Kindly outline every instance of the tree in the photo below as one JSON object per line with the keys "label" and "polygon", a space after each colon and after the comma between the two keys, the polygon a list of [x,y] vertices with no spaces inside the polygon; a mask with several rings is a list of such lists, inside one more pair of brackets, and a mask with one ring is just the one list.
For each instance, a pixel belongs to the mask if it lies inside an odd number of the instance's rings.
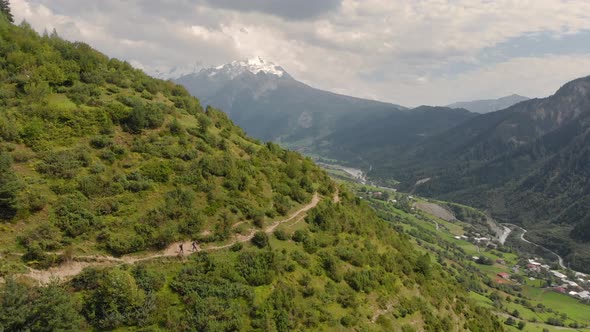
{"label": "tree", "polygon": [[269,245],[269,239],[266,233],[262,231],[259,232],[255,233],[255,234],[251,240],[252,244],[253,244],[259,248],[263,248]]}
{"label": "tree", "polygon": [[419,256],[415,264],[415,271],[420,273],[424,275],[425,277],[429,277],[430,276],[431,268],[431,260],[430,255],[426,253],[426,254]]}
{"label": "tree", "polygon": [[505,322],[506,325],[510,325],[511,326],[515,324],[515,320],[511,317],[508,317]]}
{"label": "tree", "polygon": [[8,279],[5,286],[0,291],[0,330],[5,331],[72,331],[79,330],[82,319],[77,310],[75,300],[67,291],[64,287],[54,282],[44,287],[38,287],[30,288],[23,284],[18,283],[12,279]]}
{"label": "tree", "polygon": [[68,293],[66,288],[56,282],[52,282],[49,286],[38,288],[38,292],[34,302],[35,310],[32,311],[31,320],[31,331],[70,331],[79,330],[83,319],[77,310],[74,298]]}
{"label": "tree", "polygon": [[134,325],[136,317],[145,300],[145,294],[137,285],[135,279],[126,271],[118,269],[112,269],[98,283],[97,287],[86,299],[84,313],[87,319],[100,329],[112,329],[124,325]]}
{"label": "tree", "polygon": [[11,219],[17,214],[17,193],[21,187],[17,177],[11,167],[12,159],[8,153],[2,152],[0,155],[0,219]]}
{"label": "tree", "polygon": [[0,329],[8,331],[22,331],[26,329],[28,321],[27,320],[27,313],[31,311],[31,305],[28,300],[29,295],[26,286],[18,283],[12,279],[8,279],[5,286],[1,289],[0,296]]}
{"label": "tree", "polygon": [[9,22],[14,23],[14,18],[11,12],[9,0],[0,0],[0,12],[7,18]]}

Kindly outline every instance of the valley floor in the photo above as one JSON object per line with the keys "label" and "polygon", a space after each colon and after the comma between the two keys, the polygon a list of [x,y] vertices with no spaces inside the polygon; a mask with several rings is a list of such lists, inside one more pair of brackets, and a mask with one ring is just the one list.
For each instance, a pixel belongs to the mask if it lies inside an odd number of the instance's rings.
{"label": "valley floor", "polygon": [[[412,237],[417,244],[426,251],[432,253],[447,272],[465,285],[474,301],[496,313],[509,331],[559,331],[563,330],[590,331],[590,306],[588,301],[583,301],[567,294],[571,291],[581,292],[590,289],[590,277],[564,268],[562,261],[547,262],[531,253],[513,250],[509,244],[513,241],[524,241],[530,243],[524,236],[525,231],[508,224],[512,230],[506,231],[507,227],[495,233],[485,219],[469,222],[458,220],[451,210],[439,203],[392,191],[385,194],[383,189],[360,184],[349,179],[345,182],[353,188],[357,195],[371,204],[381,217],[393,223],[398,230]],[[563,283],[572,281],[561,275],[579,279],[575,286]]]}

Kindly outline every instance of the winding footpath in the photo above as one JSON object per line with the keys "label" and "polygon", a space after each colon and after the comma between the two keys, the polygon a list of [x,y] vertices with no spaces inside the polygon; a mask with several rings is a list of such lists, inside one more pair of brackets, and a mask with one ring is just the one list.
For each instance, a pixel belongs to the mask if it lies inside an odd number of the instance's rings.
{"label": "winding footpath", "polygon": [[[246,235],[237,234],[231,242],[223,245],[209,246],[201,248],[197,246],[196,250],[191,250],[193,241],[179,242],[172,243],[164,250],[160,252],[145,256],[134,256],[128,255],[120,257],[98,255],[78,256],[73,257],[73,260],[47,270],[38,270],[30,268],[28,273],[20,274],[19,276],[27,277],[41,284],[46,284],[54,280],[64,280],[78,275],[85,268],[93,266],[108,266],[126,264],[132,265],[141,262],[168,257],[182,257],[202,251],[214,251],[228,248],[237,243],[249,242],[254,236],[258,230],[253,229]],[[262,230],[269,235],[280,225],[294,220],[294,224],[304,219],[307,211],[317,206],[321,199],[316,192],[309,203],[293,213],[286,219],[275,221]],[[341,201],[337,192],[334,197],[334,203]],[[182,244],[184,251],[179,251]]]}

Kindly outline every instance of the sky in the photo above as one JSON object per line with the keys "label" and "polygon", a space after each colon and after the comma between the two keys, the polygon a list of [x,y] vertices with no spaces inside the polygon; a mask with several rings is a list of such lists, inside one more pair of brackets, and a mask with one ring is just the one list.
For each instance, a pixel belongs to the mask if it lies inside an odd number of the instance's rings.
{"label": "sky", "polygon": [[109,56],[125,60],[149,73],[161,73],[175,67],[188,68],[208,67],[257,56],[281,66],[294,78],[318,88],[349,95],[397,103],[407,106],[428,105],[444,105],[459,101],[495,98],[515,93],[531,97],[544,97],[553,93],[567,81],[590,74],[590,0],[264,0],[11,0],[13,14],[18,21],[24,19],[40,32],[55,29],[65,39],[85,42]]}

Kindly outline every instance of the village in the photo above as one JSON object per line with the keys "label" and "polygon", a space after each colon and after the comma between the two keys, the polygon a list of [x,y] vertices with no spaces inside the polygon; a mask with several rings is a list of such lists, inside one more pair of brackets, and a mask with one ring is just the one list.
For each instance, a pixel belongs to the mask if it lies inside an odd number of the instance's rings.
{"label": "village", "polygon": [[[538,279],[551,280],[549,285],[554,291],[568,295],[586,302],[590,302],[590,277],[584,273],[578,272],[568,271],[569,276],[557,270],[551,269],[549,265],[540,263],[538,258],[534,259],[529,259],[525,267],[525,270],[530,280]],[[517,271],[520,267],[517,265],[512,268]]]}
{"label": "village", "polygon": [[[499,272],[495,275],[503,280],[509,280],[516,283],[521,283],[525,278],[531,281],[540,280],[545,281],[543,288],[549,288],[556,292],[567,295],[590,304],[590,276],[586,274],[569,270],[563,273],[556,269],[554,269],[541,258],[536,257],[527,259],[520,259],[517,264],[509,267],[512,273],[504,272]],[[453,236],[457,240],[466,241],[472,243],[476,248],[479,253],[481,248],[490,249],[497,249],[502,246],[492,235],[477,233],[479,232],[466,232],[465,234]],[[403,202],[410,206],[410,210],[414,211],[415,207],[406,203],[416,201],[412,195],[395,198],[391,197],[387,191],[367,191],[367,195],[372,198],[381,200],[398,205]],[[496,264],[506,266],[507,264],[505,260],[501,258],[495,260],[487,261],[484,256],[472,256],[473,261],[479,264]]]}
{"label": "village", "polygon": [[[568,295],[584,302],[590,303],[590,276],[584,273],[568,270],[564,273],[557,269],[553,268],[542,259],[537,257],[528,259],[522,258],[518,260],[517,264],[508,267],[505,260],[501,258],[491,261],[483,256],[472,256],[472,260],[478,264],[496,264],[506,266],[511,270],[512,274],[507,272],[499,272],[495,275],[503,280],[508,280],[517,283],[523,283],[525,278],[531,281],[540,280],[542,288],[551,289],[556,292]],[[466,235],[454,236],[455,240],[460,240],[467,241],[475,245],[479,252],[480,248],[491,249],[496,249],[502,245],[494,240],[492,236],[485,236],[478,233],[466,233]]]}

